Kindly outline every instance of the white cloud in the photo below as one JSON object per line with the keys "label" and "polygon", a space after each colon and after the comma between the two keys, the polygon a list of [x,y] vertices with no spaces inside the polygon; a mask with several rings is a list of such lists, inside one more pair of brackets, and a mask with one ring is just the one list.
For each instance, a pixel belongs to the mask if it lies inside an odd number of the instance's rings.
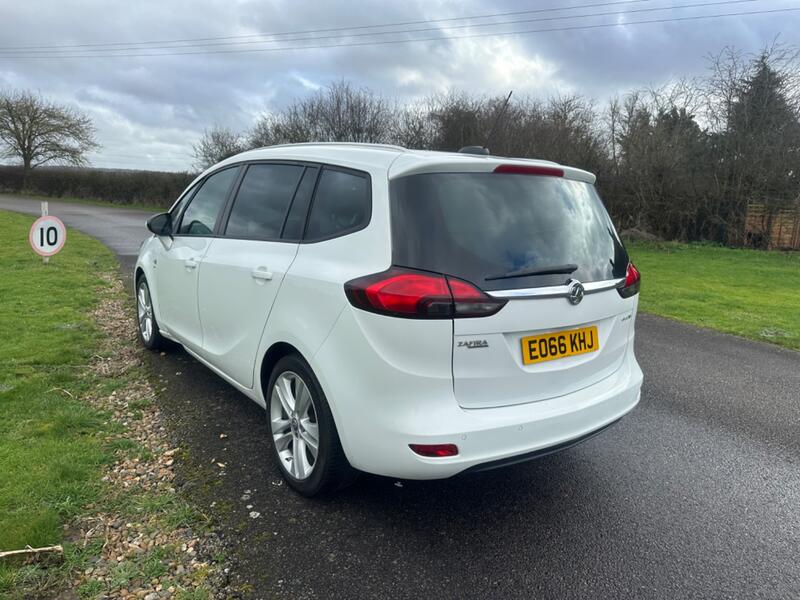
{"label": "white cloud", "polygon": [[[36,90],[59,101],[79,105],[94,117],[104,151],[93,160],[98,165],[149,168],[187,168],[191,163],[191,148],[205,128],[218,124],[244,130],[260,113],[279,110],[294,98],[341,78],[400,99],[416,99],[451,88],[498,96],[513,88],[516,94],[546,95],[577,92],[602,99],[635,86],[660,85],[676,75],[696,75],[705,69],[704,56],[730,44],[753,52],[781,31],[791,32],[800,26],[800,13],[780,13],[766,16],[537,34],[521,36],[464,38],[456,40],[292,51],[137,58],[24,59],[0,54],[0,85]],[[409,0],[402,3],[344,0],[335,3],[310,0],[241,0],[235,3],[224,0],[148,0],[110,4],[104,0],[75,0],[67,4],[30,0],[4,5],[0,31],[3,46],[75,44],[226,36],[268,31],[285,32],[528,10],[540,7],[520,0],[499,0],[495,3]],[[458,35],[487,31],[483,28],[441,32]]]}

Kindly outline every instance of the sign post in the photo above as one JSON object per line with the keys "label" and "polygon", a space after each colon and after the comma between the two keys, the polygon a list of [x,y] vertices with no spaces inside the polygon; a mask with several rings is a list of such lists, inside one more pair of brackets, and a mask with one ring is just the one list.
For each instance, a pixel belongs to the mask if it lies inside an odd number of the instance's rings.
{"label": "sign post", "polygon": [[43,257],[43,263],[48,265],[49,257],[59,252],[63,247],[66,241],[66,228],[61,220],[56,217],[49,215],[48,202],[41,202],[41,208],[42,216],[35,221],[32,226],[29,233],[29,242],[33,250],[38,254]]}

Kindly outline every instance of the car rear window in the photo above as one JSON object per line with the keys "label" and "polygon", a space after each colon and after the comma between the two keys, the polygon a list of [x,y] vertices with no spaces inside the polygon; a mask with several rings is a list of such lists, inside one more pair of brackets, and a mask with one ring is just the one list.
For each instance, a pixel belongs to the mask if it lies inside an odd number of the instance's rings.
{"label": "car rear window", "polygon": [[[432,173],[398,178],[391,182],[391,199],[393,262],[397,265],[449,274],[469,281],[486,290],[525,288],[563,284],[572,278],[585,282],[608,280],[625,276],[628,258],[609,217],[593,185],[560,177],[487,173]],[[560,268],[560,273],[502,277],[552,267]]]}

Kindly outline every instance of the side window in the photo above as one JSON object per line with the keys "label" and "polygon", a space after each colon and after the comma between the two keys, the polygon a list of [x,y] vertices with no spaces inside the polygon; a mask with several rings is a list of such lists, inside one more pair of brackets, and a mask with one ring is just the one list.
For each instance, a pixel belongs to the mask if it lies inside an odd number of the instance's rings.
{"label": "side window", "polygon": [[254,164],[249,166],[240,186],[230,214],[225,232],[226,236],[248,238],[279,239],[292,199],[304,170],[303,166],[278,164]]}
{"label": "side window", "polygon": [[371,203],[368,176],[355,173],[326,168],[322,172],[313,201],[305,237],[306,241],[312,241],[330,238],[363,228],[369,221],[371,214]]}
{"label": "side window", "polygon": [[194,195],[184,212],[177,231],[178,235],[188,235],[207,236],[213,233],[217,219],[226,200],[229,191],[239,172],[239,167],[234,167],[223,170],[208,177]]}

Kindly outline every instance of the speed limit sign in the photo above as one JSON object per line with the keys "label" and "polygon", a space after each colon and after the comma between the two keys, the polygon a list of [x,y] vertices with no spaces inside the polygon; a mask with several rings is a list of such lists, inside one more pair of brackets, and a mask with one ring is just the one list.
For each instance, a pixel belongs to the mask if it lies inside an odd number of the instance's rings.
{"label": "speed limit sign", "polygon": [[49,257],[59,252],[64,246],[66,239],[66,229],[62,221],[56,217],[48,215],[44,215],[36,220],[31,227],[29,234],[29,241],[31,246],[36,253],[44,257]]}

